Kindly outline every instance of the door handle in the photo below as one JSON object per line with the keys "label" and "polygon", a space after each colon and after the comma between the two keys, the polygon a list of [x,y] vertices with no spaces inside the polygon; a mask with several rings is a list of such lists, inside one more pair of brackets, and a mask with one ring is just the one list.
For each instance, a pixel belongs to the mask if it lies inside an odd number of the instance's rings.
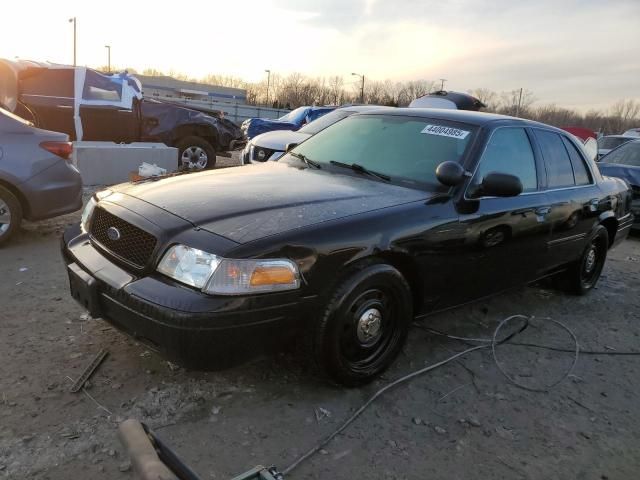
{"label": "door handle", "polygon": [[545,216],[549,214],[551,210],[551,207],[547,206],[542,206],[544,207],[539,207],[535,209],[535,212],[537,216]]}

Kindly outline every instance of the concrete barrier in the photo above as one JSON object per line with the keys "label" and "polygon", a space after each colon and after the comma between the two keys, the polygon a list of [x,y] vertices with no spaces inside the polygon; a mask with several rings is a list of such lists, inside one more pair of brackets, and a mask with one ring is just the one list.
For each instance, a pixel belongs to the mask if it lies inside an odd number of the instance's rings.
{"label": "concrete barrier", "polygon": [[137,172],[140,165],[145,162],[159,166],[170,172],[177,170],[178,164],[178,152],[176,148],[167,146],[161,143],[145,143],[139,142],[128,144],[118,144],[111,142],[83,141],[74,143],[73,162],[81,173],[84,185],[109,185],[128,181],[130,172]]}

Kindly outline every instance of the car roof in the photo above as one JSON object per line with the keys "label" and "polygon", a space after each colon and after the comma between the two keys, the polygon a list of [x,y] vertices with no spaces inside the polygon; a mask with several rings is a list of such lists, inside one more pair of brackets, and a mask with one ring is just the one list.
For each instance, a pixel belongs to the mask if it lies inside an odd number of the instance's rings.
{"label": "car roof", "polygon": [[550,129],[566,135],[567,132],[552,126],[531,120],[492,113],[463,110],[424,108],[393,108],[391,109],[381,109],[367,112],[367,115],[386,115],[409,116],[420,118],[450,120],[477,126],[488,126],[494,122],[507,122],[520,125]]}
{"label": "car roof", "polygon": [[395,109],[395,107],[388,106],[374,105],[350,105],[348,106],[340,107],[336,110],[341,110],[358,113],[363,112],[369,111],[382,110]]}
{"label": "car roof", "polygon": [[629,135],[620,134],[617,134],[613,135],[606,135],[600,138],[624,138],[635,139],[640,138],[640,137],[636,137]]}

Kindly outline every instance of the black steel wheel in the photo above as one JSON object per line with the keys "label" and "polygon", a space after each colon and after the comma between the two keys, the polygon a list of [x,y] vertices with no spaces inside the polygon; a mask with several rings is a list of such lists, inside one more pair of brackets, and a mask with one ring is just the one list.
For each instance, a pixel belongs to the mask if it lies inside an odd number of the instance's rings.
{"label": "black steel wheel", "polygon": [[406,339],[413,313],[411,291],[405,279],[392,265],[367,262],[348,273],[332,294],[324,311],[309,333],[312,359],[325,375],[338,384],[349,386],[358,386],[369,382],[382,372],[394,361]]}
{"label": "black steel wheel", "polygon": [[584,295],[594,288],[598,281],[602,272],[606,259],[609,239],[607,229],[600,224],[590,237],[590,240],[581,257],[570,269],[558,276],[559,284],[564,290],[577,295]]}

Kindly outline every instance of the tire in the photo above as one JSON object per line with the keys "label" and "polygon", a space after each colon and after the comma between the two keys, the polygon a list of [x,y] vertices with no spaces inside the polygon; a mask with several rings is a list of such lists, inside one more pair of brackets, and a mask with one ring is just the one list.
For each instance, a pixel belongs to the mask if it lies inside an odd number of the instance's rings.
{"label": "tire", "polygon": [[594,288],[600,276],[606,260],[609,241],[607,229],[603,226],[599,225],[591,236],[588,244],[578,261],[567,270],[556,277],[557,284],[560,288],[568,293],[576,295],[584,295]]}
{"label": "tire", "polygon": [[0,246],[7,242],[19,228],[21,223],[23,214],[21,205],[19,201],[11,191],[0,185]]}
{"label": "tire", "polygon": [[390,366],[399,353],[405,341],[413,315],[411,289],[401,273],[390,265],[384,263],[368,262],[350,270],[331,293],[326,307],[306,334],[307,358],[321,374],[337,384],[349,387],[359,386],[368,383]]}
{"label": "tire", "polygon": [[216,153],[215,149],[209,142],[198,136],[190,136],[180,139],[175,145],[178,149],[178,168],[181,170],[202,170],[214,168],[216,161]]}

